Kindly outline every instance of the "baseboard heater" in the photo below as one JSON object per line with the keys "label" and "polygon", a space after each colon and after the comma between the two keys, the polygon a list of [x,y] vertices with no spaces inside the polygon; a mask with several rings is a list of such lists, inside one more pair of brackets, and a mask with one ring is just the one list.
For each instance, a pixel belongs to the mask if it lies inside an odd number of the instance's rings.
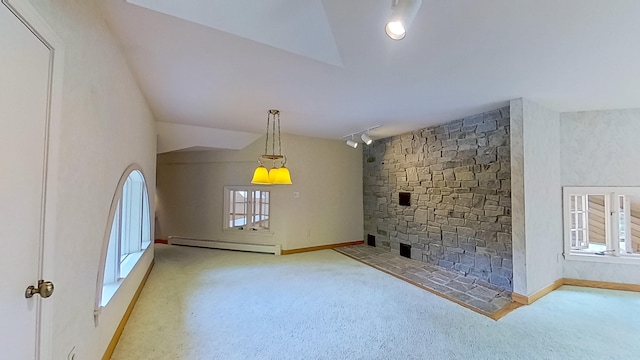
{"label": "baseboard heater", "polygon": [[178,236],[168,236],[168,243],[171,245],[181,245],[188,246],[212,248],[216,249],[233,250],[263,253],[271,253],[277,255],[281,255],[281,245],[279,244],[272,245],[241,243],[237,242],[203,239]]}

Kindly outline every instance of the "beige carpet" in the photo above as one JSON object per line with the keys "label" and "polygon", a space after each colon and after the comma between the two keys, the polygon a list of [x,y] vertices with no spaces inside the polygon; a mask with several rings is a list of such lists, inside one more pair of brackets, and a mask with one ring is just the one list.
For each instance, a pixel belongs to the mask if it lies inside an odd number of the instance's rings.
{"label": "beige carpet", "polygon": [[156,247],[156,264],[117,346],[112,359],[459,359],[637,359],[640,352],[640,294],[625,292],[563,287],[531,305],[516,310],[497,322],[330,250],[284,256],[257,254],[161,245]]}

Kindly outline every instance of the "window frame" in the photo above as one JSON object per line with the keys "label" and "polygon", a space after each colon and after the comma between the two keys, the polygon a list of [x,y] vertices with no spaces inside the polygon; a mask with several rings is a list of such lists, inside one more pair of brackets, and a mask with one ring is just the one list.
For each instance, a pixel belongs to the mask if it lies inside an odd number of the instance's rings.
{"label": "window frame", "polygon": [[[272,234],[271,228],[272,214],[272,190],[263,186],[244,185],[242,186],[223,186],[224,207],[223,212],[223,231],[226,233],[244,233],[249,232],[253,234]],[[230,226],[232,219],[230,208],[232,202],[238,203],[235,199],[235,193],[232,197],[231,192],[245,192],[251,196],[247,196],[248,200],[243,201],[246,212],[244,217],[245,221],[242,225],[234,226]],[[268,224],[266,228],[254,226],[256,216],[262,216],[265,205],[267,206],[267,218]],[[255,192],[266,193],[269,201],[265,204],[261,201],[257,203],[254,199]],[[261,207],[256,212],[256,206]],[[254,214],[258,211],[258,215]]]}
{"label": "window frame", "polygon": [[[583,249],[589,246],[589,230],[588,226],[589,222],[588,207],[588,195],[580,194],[570,194],[569,201],[572,204],[569,206],[570,220],[570,224],[576,224],[576,227],[570,226],[569,230],[570,234],[570,249],[579,248]],[[581,243],[585,243],[588,246],[578,245]],[[579,235],[582,235],[582,242],[581,240]],[[572,244],[575,240],[576,245]],[[582,222],[582,226],[578,225]],[[575,232],[575,239],[573,235]]]}
{"label": "window frame", "polygon": [[[112,199],[106,226],[98,273],[94,314],[96,321],[101,309],[107,305],[125,280],[151,246],[153,235],[153,215],[151,209],[151,201],[148,190],[146,178],[140,166],[136,164],[132,164],[125,169],[121,176]],[[139,241],[134,252],[130,245],[127,256],[121,257],[122,245],[122,217],[125,186],[134,172],[138,178],[133,180],[137,183],[141,192],[140,203],[138,208],[140,221],[139,228],[140,232]]]}
{"label": "window frame", "polygon": [[[625,217],[625,232],[631,234],[629,225],[630,219],[629,195],[635,195],[640,196],[640,187],[620,187],[608,186],[606,187],[563,187],[563,233],[564,251],[563,255],[565,259],[572,260],[630,264],[636,264],[640,263],[640,253],[630,254],[620,247],[620,236],[619,232],[620,218],[620,199],[623,195],[625,200],[624,207],[626,212]],[[596,253],[572,248],[572,240],[571,236],[572,228],[572,218],[571,197],[574,195],[586,196],[589,195],[600,195],[604,196],[605,232],[605,238],[606,250],[602,256]],[[625,248],[630,247],[631,239],[625,239]],[[587,212],[586,220],[588,221],[588,209],[585,209]],[[588,223],[584,225],[588,230]]]}

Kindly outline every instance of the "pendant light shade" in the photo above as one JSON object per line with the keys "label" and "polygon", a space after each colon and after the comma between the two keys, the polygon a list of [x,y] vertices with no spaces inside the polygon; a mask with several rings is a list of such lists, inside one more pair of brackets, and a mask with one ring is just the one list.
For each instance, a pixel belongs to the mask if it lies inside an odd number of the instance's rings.
{"label": "pendant light shade", "polygon": [[279,170],[279,168],[272,167],[269,171],[268,174],[269,183],[274,183],[276,178],[277,178],[277,174]]}
{"label": "pendant light shade", "polygon": [[289,170],[283,165],[281,168],[277,169],[275,180],[274,179],[273,184],[292,184]]}
{"label": "pendant light shade", "polygon": [[269,173],[265,167],[263,166],[259,166],[255,169],[254,174],[251,183],[254,184],[270,184]]}
{"label": "pendant light shade", "polygon": [[[289,170],[285,167],[286,161],[286,156],[282,155],[281,148],[280,121],[279,110],[272,109],[268,111],[266,138],[265,141],[265,153],[258,157],[258,161],[259,165],[254,172],[254,175],[251,182],[253,184],[269,185],[274,184],[292,184]],[[269,171],[262,163],[267,160],[272,160],[272,167]],[[271,152],[268,151],[270,141],[271,139]],[[277,139],[277,153],[276,150],[276,137]],[[280,166],[275,166],[278,162]]]}

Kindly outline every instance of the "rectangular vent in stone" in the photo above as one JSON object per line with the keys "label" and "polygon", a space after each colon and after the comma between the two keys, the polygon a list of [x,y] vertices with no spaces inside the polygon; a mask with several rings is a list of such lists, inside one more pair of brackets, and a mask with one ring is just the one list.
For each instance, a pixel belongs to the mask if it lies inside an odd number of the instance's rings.
{"label": "rectangular vent in stone", "polygon": [[375,235],[368,234],[367,237],[367,244],[374,247],[376,246],[375,239]]}
{"label": "rectangular vent in stone", "polygon": [[406,206],[410,206],[410,200],[411,194],[408,192],[400,192],[399,195],[399,205]]}
{"label": "rectangular vent in stone", "polygon": [[409,244],[400,243],[400,256],[408,258],[411,258],[411,245]]}

